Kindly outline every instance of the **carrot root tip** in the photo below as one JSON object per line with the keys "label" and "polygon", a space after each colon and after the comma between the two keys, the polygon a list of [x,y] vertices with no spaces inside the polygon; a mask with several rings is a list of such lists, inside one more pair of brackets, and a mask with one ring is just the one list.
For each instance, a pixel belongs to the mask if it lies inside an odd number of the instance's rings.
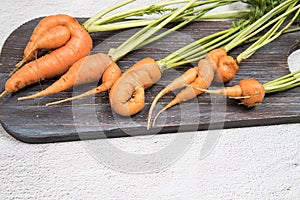
{"label": "carrot root tip", "polygon": [[154,127],[158,118],[161,114],[162,113],[168,108],[166,107],[164,108],[157,113],[153,120],[152,127]]}
{"label": "carrot root tip", "polygon": [[244,99],[248,99],[252,97],[250,96],[243,96],[239,97],[227,97],[229,98],[239,100]]}
{"label": "carrot root tip", "polygon": [[21,97],[18,98],[19,101],[31,99],[39,97],[38,96],[34,94],[34,95],[27,96]]}
{"label": "carrot root tip", "polygon": [[8,94],[9,93],[5,90],[0,94],[0,98],[4,97],[7,93]]}

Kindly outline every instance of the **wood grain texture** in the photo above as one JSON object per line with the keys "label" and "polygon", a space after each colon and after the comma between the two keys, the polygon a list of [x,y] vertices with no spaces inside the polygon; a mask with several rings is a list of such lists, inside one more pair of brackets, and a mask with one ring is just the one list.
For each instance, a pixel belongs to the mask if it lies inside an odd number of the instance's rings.
{"label": "wood grain texture", "polygon": [[[212,129],[244,127],[292,123],[300,123],[300,87],[283,92],[267,95],[262,105],[249,109],[242,106],[238,106],[236,101],[213,95],[203,94],[196,99],[171,108],[159,118],[157,126],[149,131],[146,130],[147,116],[150,104],[157,93],[167,84],[185,70],[195,64],[184,66],[165,72],[161,81],[146,91],[146,108],[131,118],[122,117],[111,111],[109,104],[107,92],[91,97],[45,108],[46,103],[68,97],[86,90],[96,85],[96,83],[80,86],[55,95],[27,101],[17,101],[17,98],[37,92],[51,84],[55,79],[48,80],[28,87],[14,94],[8,96],[0,101],[0,121],[6,131],[14,137],[24,142],[33,143],[59,142],[86,139],[108,138],[140,135],[170,133]],[[299,33],[292,33],[283,36],[274,42],[262,48],[254,55],[242,63],[236,78],[229,85],[237,84],[241,79],[251,77],[255,78],[263,83],[288,73],[287,58],[289,54],[298,47]],[[222,29],[230,27],[231,22],[195,22],[182,29],[177,33],[169,36],[164,39],[129,54],[118,62],[123,71],[142,58],[150,56],[158,60],[166,56],[173,51],[192,41]],[[0,60],[0,89],[2,90],[9,73],[13,67],[22,57],[25,46],[35,26],[41,19],[35,19],[17,28],[7,39],[2,49]],[[135,30],[121,31],[97,33],[92,34],[94,45],[93,53],[102,52],[106,53],[111,48],[115,48],[128,38]],[[164,105],[174,97],[174,92],[162,98],[158,107]],[[229,55],[236,56],[247,46],[243,46],[233,50]],[[78,19],[81,23],[86,19]]]}

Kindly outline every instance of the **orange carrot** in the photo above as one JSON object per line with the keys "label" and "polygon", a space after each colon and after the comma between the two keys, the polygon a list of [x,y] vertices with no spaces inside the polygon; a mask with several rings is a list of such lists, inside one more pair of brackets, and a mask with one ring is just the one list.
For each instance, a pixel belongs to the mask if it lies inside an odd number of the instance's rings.
{"label": "orange carrot", "polygon": [[170,92],[183,87],[188,84],[189,84],[196,79],[198,71],[197,67],[193,67],[188,70],[181,76],[177,78],[168,85],[162,90],[159,93],[155,98],[152,103],[148,114],[148,125],[150,122],[150,120],[155,106],[160,98],[164,96],[166,94]]}
{"label": "orange carrot", "polygon": [[154,59],[150,58],[146,58],[136,63],[134,66],[133,66],[124,72],[120,78],[116,81],[111,89],[110,94],[110,103],[113,110],[119,114],[125,116],[130,116],[135,114],[139,112],[143,108],[145,103],[145,99],[144,90],[151,86],[158,81],[161,77],[161,72],[157,63]]}
{"label": "orange carrot", "polygon": [[252,78],[251,78],[243,80],[238,83],[240,84],[230,87],[226,87],[219,90],[207,90],[195,87],[195,89],[197,89],[200,91],[206,92],[207,93],[224,95],[225,96],[236,99],[238,99],[242,102],[239,104],[242,104],[248,107],[252,107],[259,104],[263,101],[265,94],[265,89],[263,85],[259,82]]}
{"label": "orange carrot", "polygon": [[90,90],[82,94],[72,97],[64,99],[59,101],[48,103],[45,105],[48,106],[53,105],[69,101],[71,101],[88,96],[93,95],[109,90],[117,79],[121,76],[121,71],[117,64],[114,62],[112,62],[107,68],[104,72],[102,78],[102,84],[101,84],[97,87]]}
{"label": "orange carrot", "polygon": [[47,88],[35,94],[29,96],[23,97],[18,98],[18,100],[23,100],[35,98],[57,93],[68,89],[76,85],[99,81],[107,67],[114,63],[111,58],[107,55],[102,53],[97,54],[91,55],[80,59],[72,65],[68,71],[55,82]]}
{"label": "orange carrot", "polygon": [[70,30],[71,37],[65,45],[38,59],[28,63],[19,70],[8,79],[5,85],[5,90],[0,96],[3,96],[8,93],[12,93],[17,91],[31,84],[36,83],[42,80],[52,78],[64,74],[68,70],[71,65],[81,58],[89,55],[90,51],[92,47],[92,40],[90,36],[84,28],[72,17],[65,15],[53,15],[45,18],[41,24],[41,29],[46,29],[47,26],[51,27],[62,25],[60,26],[65,26]]}
{"label": "orange carrot", "polygon": [[[192,99],[198,96],[198,95],[203,92],[194,88],[196,87],[203,88],[208,88],[213,80],[214,76],[213,66],[212,63],[205,59],[201,59],[203,60],[200,60],[197,67],[198,71],[196,78],[185,88],[176,95],[176,97],[161,110],[158,113],[155,117],[153,123],[154,124],[159,115],[163,112],[169,108],[182,102],[184,102]],[[152,115],[148,116],[148,127],[149,129],[150,125],[151,116]]]}
{"label": "orange carrot", "polygon": [[148,128],[150,128],[150,123],[152,114],[155,106],[160,98],[167,93],[186,86],[187,85],[192,84],[183,90],[166,106],[156,115],[156,118],[163,112],[169,108],[181,102],[189,100],[196,97],[200,93],[191,86],[195,86],[208,87],[211,83],[214,76],[214,72],[217,71],[218,64],[221,58],[227,56],[227,52],[223,48],[219,48],[211,51],[206,55],[205,59],[200,60],[197,67],[192,68],[188,70],[181,76],[174,80],[159,93],[155,98],[151,105],[148,116]]}
{"label": "orange carrot", "polygon": [[14,70],[11,74],[12,74],[18,69],[26,62],[30,61],[36,57],[38,53],[39,50],[44,49],[55,49],[60,47],[66,44],[69,39],[70,39],[71,35],[69,29],[65,26],[59,25],[50,29],[41,36],[35,41],[32,40],[34,39],[30,39],[27,46],[24,51],[24,55],[22,60],[17,64],[15,69]]}

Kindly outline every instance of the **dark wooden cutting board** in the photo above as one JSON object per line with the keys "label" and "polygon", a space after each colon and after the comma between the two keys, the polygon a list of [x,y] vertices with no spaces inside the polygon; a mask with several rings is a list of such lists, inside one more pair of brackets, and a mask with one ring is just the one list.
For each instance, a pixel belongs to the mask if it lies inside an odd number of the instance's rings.
{"label": "dark wooden cutting board", "polygon": [[[72,89],[58,94],[32,100],[22,101],[17,101],[18,97],[29,95],[39,91],[55,81],[55,79],[45,81],[28,87],[16,93],[6,97],[0,101],[0,121],[7,132],[19,140],[29,143],[40,143],[70,141],[85,139],[94,139],[166,133],[171,133],[200,130],[228,128],[294,123],[300,123],[300,87],[283,92],[267,95],[262,105],[249,109],[242,106],[238,106],[236,101],[213,95],[204,94],[199,96],[196,100],[187,102],[170,109],[160,117],[155,128],[146,131],[147,115],[150,104],[157,93],[169,82],[194,64],[182,66],[164,73],[162,80],[151,88],[146,91],[146,108],[131,118],[122,117],[112,112],[109,104],[107,92],[91,97],[54,106],[46,107],[46,103],[72,96]],[[227,85],[237,84],[239,80],[250,77],[256,78],[263,83],[288,73],[287,58],[290,53],[297,48],[300,38],[299,33],[292,33],[283,36],[274,42],[262,48],[254,55],[240,65],[240,69],[235,79]],[[192,41],[217,31],[230,27],[231,22],[195,22],[182,29],[178,33],[171,35],[160,41],[131,53],[118,62],[123,71],[142,58],[149,56],[158,60],[166,56],[173,51]],[[9,73],[22,56],[24,48],[35,26],[41,19],[34,19],[17,28],[7,39],[3,46],[1,53],[0,78],[0,88],[2,92]],[[111,47],[116,47],[129,37],[132,31],[117,31],[113,32],[92,33],[95,48],[92,53],[102,52],[106,53]],[[174,97],[174,92],[163,97],[159,104],[160,108]],[[92,87],[95,83],[74,88],[74,94]],[[229,53],[233,56],[238,55],[246,46],[242,46]],[[86,19],[78,19],[81,23]]]}

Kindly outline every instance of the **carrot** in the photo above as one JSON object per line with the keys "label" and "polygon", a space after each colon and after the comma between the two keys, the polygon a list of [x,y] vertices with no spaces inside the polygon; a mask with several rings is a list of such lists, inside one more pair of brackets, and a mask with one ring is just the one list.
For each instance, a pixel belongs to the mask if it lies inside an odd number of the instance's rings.
{"label": "carrot", "polygon": [[300,86],[300,70],[297,71],[268,82],[262,85],[260,82],[255,79],[251,78],[246,79],[240,81],[238,85],[235,85],[230,87],[226,87],[218,90],[208,90],[200,88],[194,88],[200,91],[212,94],[218,94],[226,96],[232,98],[240,100],[242,105],[244,105],[248,107],[252,107],[262,103],[264,98],[266,94],[284,91],[295,87]]}
{"label": "carrot", "polygon": [[155,120],[161,113],[169,108],[181,102],[189,100],[195,97],[200,94],[199,91],[195,90],[192,86],[208,87],[211,83],[214,76],[214,73],[217,69],[217,64],[221,58],[227,55],[227,53],[223,48],[219,48],[209,52],[204,59],[200,60],[197,67],[192,68],[188,70],[182,75],[174,80],[168,85],[156,96],[151,105],[148,116],[148,128],[150,127],[150,123],[152,114],[155,106],[160,98],[164,95],[168,93],[177,89],[182,88],[188,85],[190,85],[183,90],[168,104],[156,115]]}
{"label": "carrot", "polygon": [[[158,112],[154,119],[153,123],[154,125],[157,118],[158,118],[161,113],[175,105],[179,104],[179,103],[187,101],[192,99],[196,97],[203,92],[194,88],[197,87],[204,88],[208,88],[213,80],[214,76],[214,68],[215,64],[205,59],[203,59],[199,61],[197,69],[198,69],[197,75],[195,79],[190,83],[188,84],[186,88],[185,88],[176,95],[174,99],[170,102],[162,109]],[[150,128],[150,125],[151,115],[148,115],[148,128]],[[151,114],[152,114],[152,110],[151,109],[154,109],[155,103],[150,109],[149,114],[151,110]],[[176,79],[170,84],[175,84],[173,83]],[[182,87],[186,86],[187,85],[182,85]],[[218,60],[213,60],[216,61]]]}
{"label": "carrot", "polygon": [[29,96],[23,97],[18,98],[18,100],[23,100],[35,98],[57,93],[68,89],[76,85],[88,83],[98,81],[102,76],[107,67],[114,63],[108,55],[101,53],[91,55],[80,59],[72,65],[68,71],[55,82],[47,88],[35,94]]}
{"label": "carrot", "polygon": [[10,75],[11,75],[17,70],[26,62],[30,61],[36,57],[38,53],[39,50],[44,49],[54,49],[58,48],[62,46],[69,40],[71,35],[69,30],[67,27],[59,25],[49,29],[48,31],[44,32],[43,36],[37,39],[35,34],[33,35],[32,36],[25,49],[23,59],[17,64],[15,69],[14,70]]}
{"label": "carrot", "polygon": [[101,84],[97,87],[90,90],[79,95],[64,99],[59,101],[48,103],[47,102],[46,106],[49,106],[65,102],[74,100],[92,95],[93,95],[109,90],[117,79],[121,76],[121,71],[117,64],[114,62],[112,62],[107,68],[104,72],[102,78],[102,84]]}
{"label": "carrot", "polygon": [[207,93],[214,94],[218,94],[226,96],[231,98],[238,99],[242,102],[240,104],[244,105],[248,107],[252,107],[257,105],[261,103],[263,101],[265,94],[265,89],[263,85],[259,82],[252,78],[251,78],[243,80],[238,83],[240,84],[230,87],[226,87],[219,90],[207,90],[195,87],[194,88]]}
{"label": "carrot", "polygon": [[49,103],[46,104],[46,106],[56,105],[57,104],[69,101],[74,101],[72,100],[78,99],[92,95],[98,94],[102,92],[104,92],[110,89],[115,81],[121,76],[121,70],[118,65],[114,62],[112,63],[111,63],[103,73],[102,82],[99,86],[81,94],[73,97],[67,98],[62,100]]}
{"label": "carrot", "polygon": [[161,77],[161,72],[155,60],[151,58],[145,58],[138,62],[130,68],[126,70],[118,80],[114,84],[109,94],[110,99],[110,103],[113,110],[119,114],[125,116],[130,116],[135,114],[141,110],[144,106],[145,98],[144,94],[144,90],[148,88],[158,81]]}
{"label": "carrot", "polygon": [[13,93],[31,84],[36,83],[42,80],[52,78],[65,73],[71,65],[81,58],[86,56],[89,54],[92,47],[92,40],[90,36],[82,26],[72,17],[65,15],[53,15],[45,18],[37,25],[41,27],[37,30],[47,30],[46,27],[65,26],[70,30],[71,37],[65,45],[38,59],[28,63],[25,65],[8,79],[5,85],[5,90],[0,96],[1,97],[8,93]]}

